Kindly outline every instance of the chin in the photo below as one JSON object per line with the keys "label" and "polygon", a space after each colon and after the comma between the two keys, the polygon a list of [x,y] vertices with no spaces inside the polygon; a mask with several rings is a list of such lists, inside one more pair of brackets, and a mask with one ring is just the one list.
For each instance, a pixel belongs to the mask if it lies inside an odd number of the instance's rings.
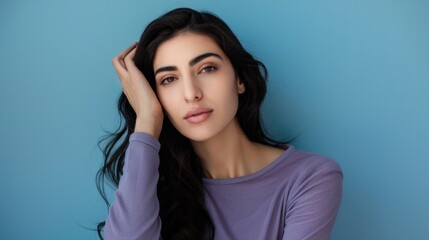
{"label": "chin", "polygon": [[210,131],[206,131],[195,129],[195,131],[178,131],[184,136],[190,140],[191,141],[198,142],[202,142],[211,139],[215,134],[214,132]]}
{"label": "chin", "polygon": [[203,125],[190,127],[188,126],[182,126],[178,128],[176,128],[180,133],[191,141],[197,142],[201,142],[209,140],[217,136],[225,127],[221,124],[205,124]]}

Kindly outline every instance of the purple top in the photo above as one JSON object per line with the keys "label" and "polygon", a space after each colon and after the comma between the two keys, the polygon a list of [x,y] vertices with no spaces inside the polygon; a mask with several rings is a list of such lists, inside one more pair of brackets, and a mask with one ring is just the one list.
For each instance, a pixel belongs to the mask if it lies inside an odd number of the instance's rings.
{"label": "purple top", "polygon": [[[224,240],[232,239],[261,240],[275,239],[292,240],[314,239],[319,240],[329,239],[341,201],[342,191],[342,171],[336,162],[328,158],[298,150],[294,147],[289,145],[287,149],[282,155],[260,171],[246,176],[228,179],[203,179],[205,204],[215,226],[215,239]],[[161,223],[159,216],[159,205],[156,192],[157,188],[160,144],[157,139],[145,133],[135,132],[130,137],[130,143],[126,152],[123,173],[116,195],[116,201],[111,205],[105,228],[104,236],[105,240],[160,239]]]}

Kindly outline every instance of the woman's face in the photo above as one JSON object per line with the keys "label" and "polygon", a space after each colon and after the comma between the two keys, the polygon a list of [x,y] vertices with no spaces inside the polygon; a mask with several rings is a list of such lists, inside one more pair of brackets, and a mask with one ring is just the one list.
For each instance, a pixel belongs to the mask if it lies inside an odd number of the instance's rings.
{"label": "woman's face", "polygon": [[157,95],[169,119],[177,130],[192,141],[202,141],[210,139],[234,124],[235,117],[238,105],[238,94],[244,92],[244,85],[240,83],[228,58],[215,42],[207,36],[190,32],[184,32],[164,42],[158,47],[153,64],[155,75]]}

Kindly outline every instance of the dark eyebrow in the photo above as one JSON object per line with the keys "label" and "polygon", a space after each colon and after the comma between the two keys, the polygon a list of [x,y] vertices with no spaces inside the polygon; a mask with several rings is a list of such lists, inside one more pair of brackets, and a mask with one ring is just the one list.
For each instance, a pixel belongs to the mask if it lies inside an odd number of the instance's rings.
{"label": "dark eyebrow", "polygon": [[198,56],[194,58],[189,62],[189,66],[192,66],[196,64],[204,59],[212,56],[215,57],[220,58],[218,59],[223,60],[221,56],[215,53],[207,52],[209,53],[205,53]]}
{"label": "dark eyebrow", "polygon": [[161,67],[155,71],[154,75],[156,76],[158,73],[165,71],[176,71],[177,69],[177,67],[173,66],[167,66],[165,67]]}
{"label": "dark eyebrow", "polygon": [[[196,64],[204,59],[212,56],[218,58],[223,61],[222,57],[218,54],[209,52],[200,55],[194,58],[189,62],[189,66],[192,66]],[[166,67],[161,67],[156,70],[154,74],[156,76],[158,73],[166,71],[177,71],[177,67],[173,66],[164,66]]]}

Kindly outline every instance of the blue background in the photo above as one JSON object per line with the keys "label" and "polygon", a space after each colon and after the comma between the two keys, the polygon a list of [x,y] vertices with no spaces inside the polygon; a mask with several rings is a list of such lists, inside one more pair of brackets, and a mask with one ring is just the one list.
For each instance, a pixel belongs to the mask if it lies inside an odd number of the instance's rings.
{"label": "blue background", "polygon": [[269,93],[264,106],[264,119],[270,132],[277,137],[300,136],[293,143],[299,148],[330,156],[339,162],[344,172],[344,196],[332,239],[365,240],[391,239],[427,239],[429,224],[429,155],[428,151],[429,127],[429,2],[416,0],[356,0],[222,1],[196,0],[180,1],[41,1],[0,1],[0,172],[0,239],[96,239],[96,233],[85,228],[93,228],[98,221],[104,219],[107,212],[95,188],[94,177],[101,162],[101,155],[96,145],[104,130],[114,130],[118,123],[116,101],[122,89],[111,65],[111,59],[124,48],[137,40],[148,21],[175,7],[187,6],[216,13],[227,22],[250,52],[266,64],[270,72]]}

